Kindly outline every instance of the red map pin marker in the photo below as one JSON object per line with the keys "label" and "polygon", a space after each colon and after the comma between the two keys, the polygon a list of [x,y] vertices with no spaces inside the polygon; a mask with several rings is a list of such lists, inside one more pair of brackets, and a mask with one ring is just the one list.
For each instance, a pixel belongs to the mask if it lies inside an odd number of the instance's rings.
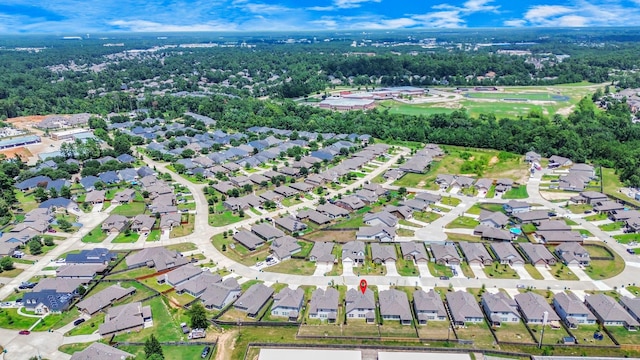
{"label": "red map pin marker", "polygon": [[360,286],[359,284],[360,289],[363,294],[366,292],[367,286],[367,281],[363,279],[360,282]]}

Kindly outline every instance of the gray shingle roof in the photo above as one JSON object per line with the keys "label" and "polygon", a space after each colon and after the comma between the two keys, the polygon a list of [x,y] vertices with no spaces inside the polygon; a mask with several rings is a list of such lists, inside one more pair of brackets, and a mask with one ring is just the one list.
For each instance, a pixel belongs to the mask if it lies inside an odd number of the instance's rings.
{"label": "gray shingle roof", "polygon": [[454,292],[447,292],[446,298],[452,319],[455,323],[464,323],[470,318],[483,318],[483,313],[480,308],[473,295],[464,291],[458,291]]}
{"label": "gray shingle roof", "polygon": [[70,360],[116,360],[132,358],[134,357],[134,355],[110,346],[97,342],[92,344],[84,350],[76,352],[72,355]]}
{"label": "gray shingle roof", "polygon": [[413,318],[407,296],[405,292],[394,289],[379,291],[380,314],[383,316],[387,315],[400,316],[401,321],[411,321]]}
{"label": "gray shingle roof", "polygon": [[430,291],[426,292],[422,290],[417,290],[413,293],[414,305],[416,312],[435,312],[438,316],[442,317],[446,317],[446,311],[442,300],[439,294],[434,291],[434,289],[430,289]]}
{"label": "gray shingle roof", "polygon": [[237,300],[234,304],[234,307],[239,310],[244,311],[252,315],[257,314],[264,304],[270,299],[274,292],[274,289],[265,285],[261,283],[258,283],[253,285],[242,294]]}
{"label": "gray shingle roof", "polygon": [[309,304],[309,314],[316,314],[320,311],[330,311],[337,312],[338,308],[339,293],[336,289],[328,287],[326,291],[322,289],[317,289],[313,292],[312,297]]}
{"label": "gray shingle roof", "polygon": [[560,320],[559,316],[555,312],[546,300],[541,295],[531,292],[519,294],[514,297],[523,316],[530,322],[533,320],[541,321],[543,317],[544,312],[548,312],[548,321],[556,321]]}
{"label": "gray shingle roof", "polygon": [[80,309],[85,311],[89,314],[93,314],[100,310],[109,306],[115,301],[135,292],[136,290],[134,287],[124,288],[119,285],[113,285],[83,300],[76,305]]}

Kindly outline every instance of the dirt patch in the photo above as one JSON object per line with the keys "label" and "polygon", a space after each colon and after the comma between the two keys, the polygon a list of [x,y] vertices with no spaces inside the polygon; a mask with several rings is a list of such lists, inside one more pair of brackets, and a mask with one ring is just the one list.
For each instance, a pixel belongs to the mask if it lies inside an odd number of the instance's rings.
{"label": "dirt patch", "polygon": [[497,156],[493,156],[489,161],[488,166],[492,166],[498,163],[499,161],[498,157]]}
{"label": "dirt patch", "polygon": [[540,191],[540,195],[545,199],[550,201],[555,200],[568,200],[572,197],[576,195],[575,193],[554,192],[550,192]]}
{"label": "dirt patch", "polygon": [[29,149],[21,147],[16,148],[8,149],[0,151],[0,155],[1,154],[5,155],[8,158],[13,158],[17,156],[21,158],[24,161],[28,161],[26,160],[34,155],[29,150]]}
{"label": "dirt patch", "polygon": [[30,124],[36,124],[41,122],[46,116],[42,115],[38,115],[34,116],[26,116],[11,118],[10,118],[5,121],[17,127],[23,127]]}
{"label": "dirt patch", "polygon": [[418,188],[421,188],[425,186],[426,185],[426,181],[425,180],[421,180],[417,185]]}
{"label": "dirt patch", "polygon": [[575,105],[571,105],[573,106],[562,108],[557,110],[556,113],[563,116],[567,116],[571,114],[574,110],[575,109]]}
{"label": "dirt patch", "polygon": [[215,360],[227,360],[231,358],[232,353],[235,348],[236,338],[237,340],[238,330],[235,330],[227,332],[226,331],[222,334],[218,336],[218,342],[216,348],[216,353]]}

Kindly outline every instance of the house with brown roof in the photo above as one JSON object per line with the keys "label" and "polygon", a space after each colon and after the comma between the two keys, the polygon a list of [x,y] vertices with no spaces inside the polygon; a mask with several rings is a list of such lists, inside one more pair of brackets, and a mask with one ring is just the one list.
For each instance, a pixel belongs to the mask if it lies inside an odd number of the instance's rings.
{"label": "house with brown roof", "polygon": [[413,294],[413,306],[419,324],[426,325],[428,321],[445,321],[447,318],[447,313],[444,304],[440,295],[436,293],[434,289],[430,289],[428,293],[422,290],[416,290]]}
{"label": "house with brown roof", "polygon": [[480,214],[478,219],[481,225],[497,228],[501,228],[508,224],[509,220],[508,216],[501,212],[492,212],[484,210],[480,210]]}
{"label": "house with brown roof", "polygon": [[133,219],[131,226],[131,230],[140,233],[146,232],[150,232],[153,228],[156,220],[156,218],[148,215],[140,214],[141,215],[136,215]]}
{"label": "house with brown roof", "polygon": [[87,314],[92,315],[110,306],[115,302],[121,300],[127,296],[134,294],[136,291],[135,287],[124,288],[117,284],[115,284],[77,303],[76,305],[79,310]]}
{"label": "house with brown roof", "polygon": [[349,211],[343,208],[333,204],[329,203],[324,203],[326,204],[320,205],[316,208],[317,211],[322,213],[333,219],[344,217],[349,215]]}
{"label": "house with brown roof", "polygon": [[499,242],[497,243],[493,243],[490,245],[496,257],[500,264],[517,265],[524,265],[525,262],[518,252],[511,243],[503,242]]}
{"label": "house with brown roof", "polygon": [[322,225],[327,224],[331,222],[331,218],[328,216],[315,210],[300,210],[296,215],[297,220],[308,220],[318,225]]}
{"label": "house with brown roof", "polygon": [[173,229],[175,227],[177,227],[181,225],[181,219],[182,215],[179,213],[170,213],[168,214],[162,214],[160,220],[160,229],[164,231],[169,231]]}
{"label": "house with brown roof", "polygon": [[115,335],[127,331],[136,331],[141,330],[146,322],[150,322],[152,318],[151,306],[144,306],[139,302],[131,303],[115,307],[109,308],[105,316],[105,322],[99,326],[99,332],[101,336]]}
{"label": "house with brown roof", "polygon": [[364,208],[366,205],[359,197],[352,195],[341,198],[335,201],[335,205],[336,205],[345,209],[349,211],[355,211]]}
{"label": "house with brown roof", "polygon": [[529,324],[542,324],[545,314],[547,314],[547,322],[555,322],[560,321],[559,317],[543,296],[533,292],[527,292],[516,295],[514,298],[516,302],[525,322]]}
{"label": "house with brown roof", "polygon": [[458,244],[462,251],[468,264],[477,264],[481,265],[488,266],[492,265],[494,261],[484,245],[485,244],[474,242],[459,242]]}
{"label": "house with brown roof", "polygon": [[434,243],[430,245],[430,249],[432,254],[431,262],[434,262],[441,265],[459,265],[461,261],[460,255],[458,253],[455,244],[451,243],[439,244]]}
{"label": "house with brown roof", "polygon": [[402,255],[405,260],[409,261],[413,261],[416,263],[421,262],[425,263],[429,261],[429,260],[424,244],[421,242],[402,242],[400,245]]}
{"label": "house with brown roof", "polygon": [[124,231],[129,224],[128,218],[124,216],[112,214],[102,223],[101,228],[104,232],[118,233]]}
{"label": "house with brown roof", "polygon": [[121,204],[130,203],[134,200],[135,196],[135,190],[131,189],[123,189],[123,190],[115,194],[115,195],[112,201],[112,204],[116,203]]}
{"label": "house with brown roof", "polygon": [[490,226],[479,225],[474,228],[473,234],[480,236],[482,240],[499,241],[509,241],[513,240],[513,235],[508,231]]}
{"label": "house with brown roof", "polygon": [[395,246],[391,245],[384,245],[377,243],[371,243],[371,257],[373,262],[377,264],[381,264],[385,263],[389,261],[394,262],[397,260],[397,256]]}
{"label": "house with brown roof", "polygon": [[371,324],[375,322],[376,303],[373,291],[371,289],[367,289],[363,292],[352,288],[347,291],[345,299],[347,322],[351,320],[359,319]]}
{"label": "house with brown roof", "polygon": [[105,191],[103,190],[93,190],[86,193],[85,200],[86,203],[95,204],[99,204],[104,202],[105,200]]}
{"label": "house with brown roof", "polygon": [[529,262],[530,263],[535,266],[553,266],[556,264],[557,260],[545,246],[541,244],[521,243],[520,247]]}
{"label": "house with brown roof", "polygon": [[565,265],[575,265],[588,266],[590,263],[590,255],[588,251],[583,247],[579,244],[575,242],[569,242],[567,243],[563,243],[559,245],[555,248],[555,252],[560,258]]}

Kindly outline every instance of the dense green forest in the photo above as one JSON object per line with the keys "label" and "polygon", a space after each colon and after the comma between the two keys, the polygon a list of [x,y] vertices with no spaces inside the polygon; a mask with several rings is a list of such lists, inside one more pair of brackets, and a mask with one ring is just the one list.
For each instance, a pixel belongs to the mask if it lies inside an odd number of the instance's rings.
{"label": "dense green forest", "polygon": [[[100,114],[129,111],[142,107],[151,109],[151,116],[178,117],[188,109],[216,119],[220,128],[241,130],[256,125],[299,130],[342,133],[367,133],[379,138],[501,149],[518,153],[534,150],[546,155],[556,154],[569,157],[576,161],[590,161],[619,169],[622,180],[640,187],[640,171],[637,163],[640,153],[640,127],[631,123],[628,107],[623,102],[615,103],[605,112],[597,110],[589,98],[581,101],[572,115],[547,117],[534,112],[518,119],[497,119],[492,113],[473,118],[463,111],[429,116],[399,115],[376,109],[366,112],[337,113],[297,104],[287,98],[323,92],[336,79],[365,87],[392,85],[427,85],[448,83],[452,85],[499,84],[540,85],[581,81],[614,82],[630,86],[640,83],[640,78],[632,70],[640,67],[638,31],[586,31],[579,34],[542,29],[534,31],[472,31],[424,32],[414,36],[415,41],[406,43],[406,34],[370,34],[373,40],[403,42],[403,47],[353,48],[349,44],[358,38],[345,36],[326,42],[287,44],[281,42],[293,35],[229,37],[224,40],[245,41],[256,48],[181,48],[175,44],[214,41],[211,35],[177,36],[161,42],[151,36],[127,35],[107,41],[123,41],[124,47],[105,47],[100,40],[72,42],[42,38],[9,38],[0,40],[0,46],[46,46],[41,52],[0,51],[0,118],[37,114],[90,112]],[[488,45],[469,51],[466,43],[493,42],[511,41],[510,49],[527,49],[542,60],[536,67],[524,57],[496,54],[504,45]],[[438,37],[438,49],[422,49],[419,38]],[[126,51],[164,46],[138,56]],[[368,51],[376,56],[346,56],[355,51]],[[495,71],[496,77],[478,80],[475,76]],[[548,54],[570,55],[562,61],[557,61]],[[195,96],[171,96],[178,91],[199,94]],[[262,96],[269,96],[272,100],[257,100]]]}

